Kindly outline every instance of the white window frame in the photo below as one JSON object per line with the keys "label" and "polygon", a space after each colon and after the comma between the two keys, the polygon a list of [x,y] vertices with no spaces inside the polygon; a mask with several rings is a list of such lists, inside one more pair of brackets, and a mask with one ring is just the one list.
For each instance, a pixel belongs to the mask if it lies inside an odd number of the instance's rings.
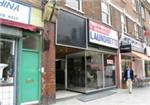
{"label": "white window frame", "polygon": [[121,14],[121,25],[122,31],[123,33],[127,33],[127,23],[125,15]]}
{"label": "white window frame", "polygon": [[[83,2],[83,0],[74,0],[75,1],[77,2],[77,4],[76,7],[73,6],[74,4],[71,4],[71,2],[70,3],[69,2],[67,2],[67,0],[65,0],[66,1],[65,5],[70,8],[72,8],[72,9],[82,12],[82,2]],[[68,1],[73,1],[73,0],[68,0]],[[73,3],[73,2],[72,3]]]}
{"label": "white window frame", "polygon": [[[102,17],[101,18],[103,23],[110,25],[111,25],[110,12],[110,7],[107,3],[103,2],[101,2],[101,15]],[[107,5],[107,11],[103,10],[103,3],[106,7]],[[103,17],[105,14],[106,16],[106,18],[104,20]],[[105,20],[106,20],[106,21],[105,22]]]}

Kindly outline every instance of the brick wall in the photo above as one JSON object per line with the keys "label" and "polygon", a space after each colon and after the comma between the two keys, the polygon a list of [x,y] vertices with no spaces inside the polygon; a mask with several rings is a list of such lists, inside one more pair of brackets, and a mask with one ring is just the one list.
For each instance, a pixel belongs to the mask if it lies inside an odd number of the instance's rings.
{"label": "brick wall", "polygon": [[129,35],[133,36],[134,34],[134,22],[128,18],[127,19],[127,31]]}
{"label": "brick wall", "polygon": [[101,21],[101,4],[100,0],[96,0],[92,1],[93,0],[84,0],[86,1],[82,0],[84,1],[83,4],[83,11],[85,16],[93,19],[99,21]]}
{"label": "brick wall", "polygon": [[117,10],[115,8],[111,7],[111,13],[112,25],[115,30],[119,32],[121,32],[121,18],[120,17],[121,13]]}
{"label": "brick wall", "polygon": [[[20,0],[20,1],[33,6],[37,7],[41,7],[42,1],[43,0]],[[14,1],[15,1],[16,0],[14,0]]]}
{"label": "brick wall", "polygon": [[42,101],[43,105],[49,105],[51,103],[55,103],[56,90],[55,79],[55,52],[56,54],[55,47],[55,24],[52,24],[47,22],[46,24],[45,22],[44,31],[45,29],[43,36],[43,38],[47,38],[47,35],[50,40],[49,49],[48,49],[45,51],[43,51],[42,62],[42,66],[44,67],[45,71],[42,75]]}

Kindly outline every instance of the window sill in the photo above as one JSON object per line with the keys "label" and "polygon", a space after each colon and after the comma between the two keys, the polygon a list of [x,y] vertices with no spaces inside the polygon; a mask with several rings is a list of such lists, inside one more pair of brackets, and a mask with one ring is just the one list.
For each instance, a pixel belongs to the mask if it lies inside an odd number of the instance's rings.
{"label": "window sill", "polygon": [[103,24],[112,28],[113,28],[112,24],[110,24],[102,22]]}
{"label": "window sill", "polygon": [[70,8],[70,9],[83,14],[85,13],[81,10],[79,10],[70,6],[66,4],[64,5],[69,8]]}

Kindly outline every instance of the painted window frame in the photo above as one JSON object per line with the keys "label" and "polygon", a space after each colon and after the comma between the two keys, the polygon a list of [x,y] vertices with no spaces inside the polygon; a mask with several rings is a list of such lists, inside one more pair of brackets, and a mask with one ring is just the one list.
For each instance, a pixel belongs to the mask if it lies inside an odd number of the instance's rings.
{"label": "painted window frame", "polygon": [[121,14],[121,28],[123,33],[127,33],[127,17],[125,15]]}
{"label": "painted window frame", "polygon": [[[111,25],[111,21],[110,14],[111,16],[110,11],[110,7],[107,3],[103,2],[101,2],[101,21],[106,24]],[[104,11],[104,7],[105,5],[107,9],[105,10]],[[105,14],[105,19],[104,17]]]}
{"label": "painted window frame", "polygon": [[[65,0],[65,5],[68,7],[78,11],[82,12],[82,6],[83,8],[82,4],[83,0]],[[74,5],[74,3],[75,2],[78,4]],[[69,2],[70,1],[72,2]],[[74,6],[75,6],[75,7],[74,8]]]}

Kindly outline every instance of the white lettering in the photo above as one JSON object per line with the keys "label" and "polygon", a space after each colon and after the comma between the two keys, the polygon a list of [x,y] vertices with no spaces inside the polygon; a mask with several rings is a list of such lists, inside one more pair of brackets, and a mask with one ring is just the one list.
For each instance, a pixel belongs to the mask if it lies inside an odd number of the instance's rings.
{"label": "white lettering", "polygon": [[14,3],[10,1],[2,0],[4,1],[0,2],[0,6],[6,8],[7,8],[11,10],[13,10],[19,12],[19,5]]}

